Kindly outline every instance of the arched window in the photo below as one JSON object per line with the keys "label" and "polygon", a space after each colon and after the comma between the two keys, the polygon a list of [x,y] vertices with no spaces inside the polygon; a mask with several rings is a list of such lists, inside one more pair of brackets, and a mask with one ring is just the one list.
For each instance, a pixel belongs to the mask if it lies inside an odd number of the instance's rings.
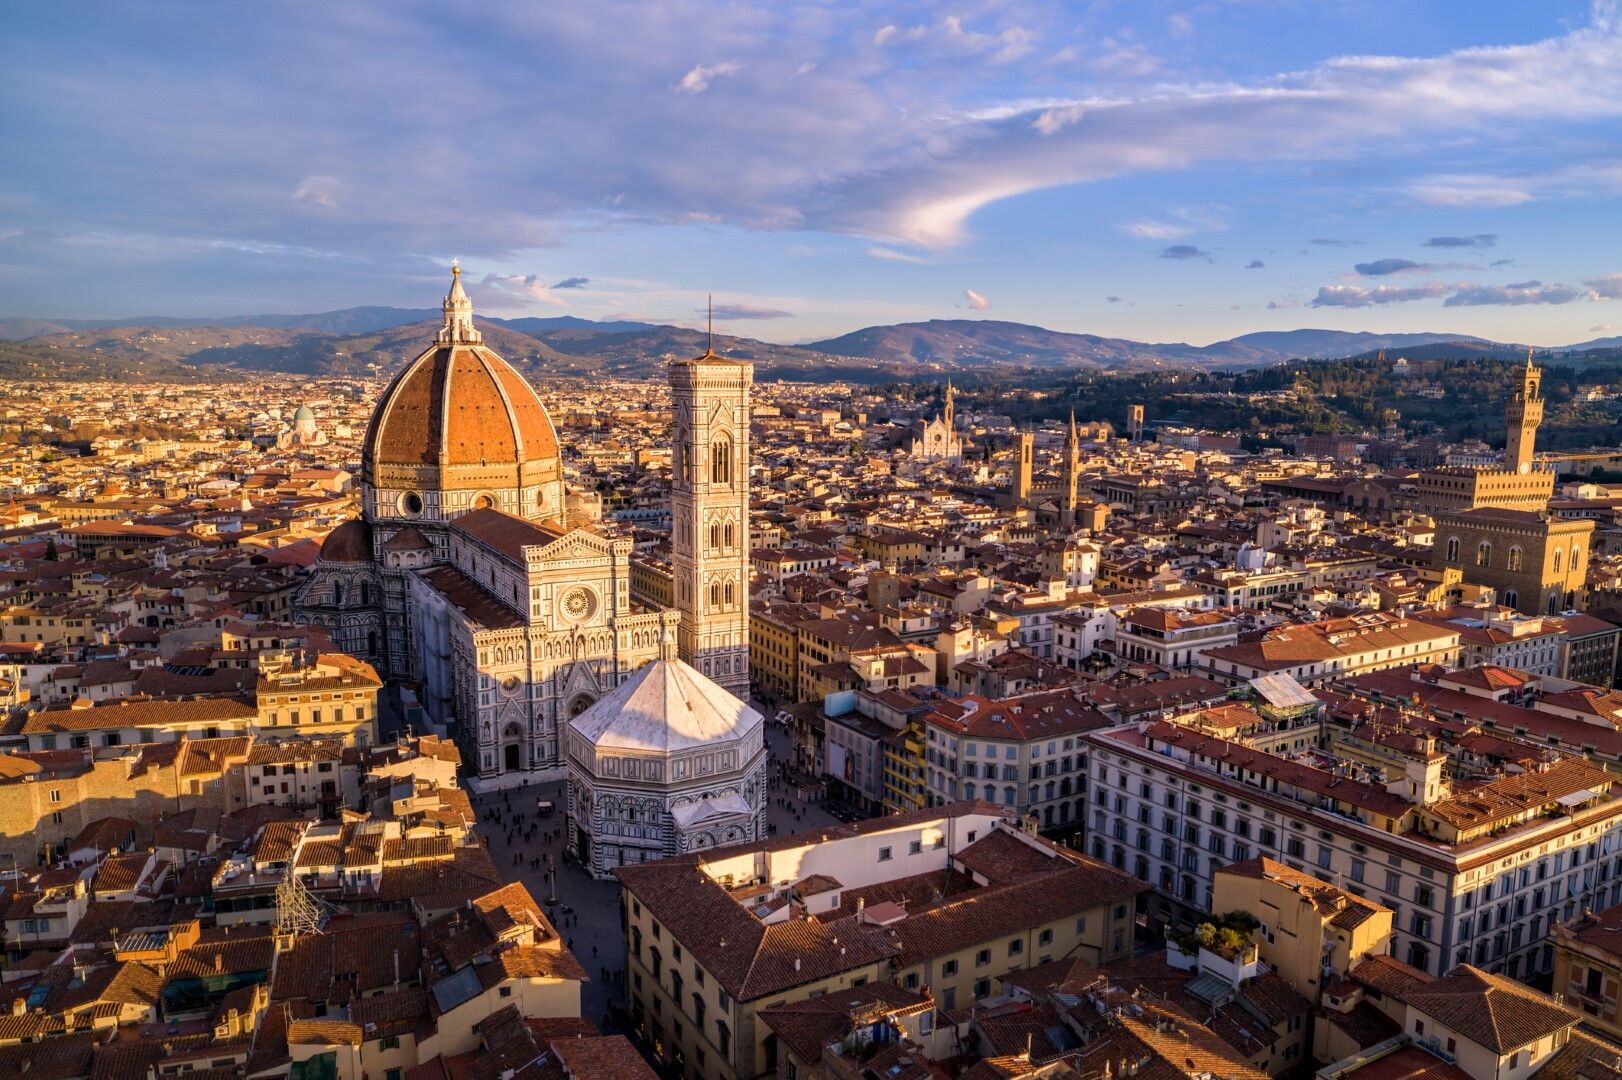
{"label": "arched window", "polygon": [[711,482],[721,484],[730,484],[732,480],[732,446],[730,438],[723,435],[716,438],[712,447]]}
{"label": "arched window", "polygon": [[729,522],[725,524],[723,532],[724,538],[724,546],[729,549],[735,546],[735,533],[733,524]]}
{"label": "arched window", "polygon": [[1558,574],[1562,572],[1563,553],[1560,549],[1556,549],[1553,553],[1552,560],[1552,569],[1553,573]]}
{"label": "arched window", "polygon": [[1569,564],[1570,571],[1574,573],[1578,572],[1580,568],[1580,560],[1581,550],[1575,543],[1571,549]]}
{"label": "arched window", "polygon": [[678,428],[674,434],[672,454],[672,474],[674,481],[691,481],[691,461],[688,443],[688,434],[685,428]]}
{"label": "arched window", "polygon": [[1478,545],[1476,557],[1476,564],[1479,566],[1489,566],[1491,562],[1492,546],[1490,542],[1486,541],[1481,541]]}
{"label": "arched window", "polygon": [[1447,561],[1455,563],[1459,561],[1460,549],[1460,540],[1456,537],[1451,537],[1447,542],[1446,557]]}
{"label": "arched window", "polygon": [[1507,606],[1514,608],[1518,608],[1518,592],[1512,588],[1504,592],[1503,603]]}
{"label": "arched window", "polygon": [[1506,569],[1510,571],[1518,571],[1522,570],[1523,556],[1522,548],[1518,545],[1514,545],[1509,548],[1507,555]]}
{"label": "arched window", "polygon": [[719,583],[712,583],[710,591],[710,600],[712,608],[719,608],[721,604],[721,587]]}
{"label": "arched window", "polygon": [[716,524],[712,524],[710,530],[710,546],[718,549],[721,545],[721,527]]}
{"label": "arched window", "polygon": [[1558,593],[1552,593],[1548,596],[1546,607],[1547,614],[1552,615],[1557,614],[1559,597]]}
{"label": "arched window", "polygon": [[362,606],[369,605],[371,601],[369,583],[362,580],[359,586],[360,598],[360,602]]}
{"label": "arched window", "polygon": [[733,583],[729,581],[725,585],[725,606],[730,609],[735,603],[735,588]]}

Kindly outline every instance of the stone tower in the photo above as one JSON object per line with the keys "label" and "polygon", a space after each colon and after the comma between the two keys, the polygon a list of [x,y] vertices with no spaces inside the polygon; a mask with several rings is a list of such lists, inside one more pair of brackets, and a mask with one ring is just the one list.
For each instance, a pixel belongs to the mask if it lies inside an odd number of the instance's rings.
{"label": "stone tower", "polygon": [[1017,438],[1017,454],[1014,499],[1016,505],[1023,505],[1029,500],[1032,484],[1032,465],[1034,437],[1030,432],[1020,432]]}
{"label": "stone tower", "polygon": [[680,611],[679,657],[739,697],[747,697],[749,682],[748,648],[749,588],[749,439],[752,363],[717,357],[712,348],[699,358],[671,363],[669,373],[673,411],[672,557],[675,607]]}
{"label": "stone tower", "polygon": [[1528,473],[1533,469],[1536,432],[1543,418],[1544,402],[1540,393],[1541,370],[1532,364],[1532,351],[1529,347],[1520,387],[1515,393],[1506,407],[1507,440],[1504,458],[1505,468],[1520,474]]}
{"label": "stone tower", "polygon": [[1062,466],[1062,479],[1060,524],[1065,528],[1073,528],[1076,523],[1076,515],[1079,498],[1079,482],[1081,458],[1080,439],[1073,409],[1065,442]]}

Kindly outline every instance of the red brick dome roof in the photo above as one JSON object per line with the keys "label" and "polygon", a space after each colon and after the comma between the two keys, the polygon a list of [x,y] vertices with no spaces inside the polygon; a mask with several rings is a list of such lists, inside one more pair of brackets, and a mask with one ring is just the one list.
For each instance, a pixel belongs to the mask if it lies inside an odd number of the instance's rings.
{"label": "red brick dome roof", "polygon": [[344,522],[331,531],[322,543],[319,558],[325,562],[370,562],[372,558],[370,528],[363,520],[356,518]]}
{"label": "red brick dome roof", "polygon": [[391,385],[373,414],[366,442],[366,459],[373,465],[485,466],[516,465],[558,457],[558,442],[552,423],[538,398],[520,374],[484,345],[438,345],[413,361]]}
{"label": "red brick dome roof", "polygon": [[363,450],[363,472],[374,487],[402,488],[435,487],[440,491],[523,487],[561,477],[557,436],[549,417],[535,393],[521,375],[484,344],[472,321],[472,308],[457,271],[443,306],[445,320],[434,344],[415,359],[394,379],[372,415]]}

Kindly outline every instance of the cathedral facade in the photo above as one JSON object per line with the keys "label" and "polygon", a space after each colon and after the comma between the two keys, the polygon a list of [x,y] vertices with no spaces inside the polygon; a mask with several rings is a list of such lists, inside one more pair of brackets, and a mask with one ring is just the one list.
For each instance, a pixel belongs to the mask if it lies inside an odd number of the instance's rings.
{"label": "cathedral facade", "polygon": [[963,444],[955,424],[955,391],[949,381],[944,392],[944,404],[941,416],[933,420],[919,419],[909,426],[902,444],[906,456],[919,460],[957,461],[962,458]]}
{"label": "cathedral facade", "polygon": [[[684,455],[700,465],[675,485],[675,527],[691,538],[712,536],[696,522],[724,524],[715,544],[689,548],[691,580],[670,611],[633,605],[630,594],[631,541],[569,523],[558,437],[545,408],[523,377],[483,343],[457,270],[443,306],[444,322],[435,340],[392,381],[374,410],[363,448],[360,516],[329,533],[310,576],[294,598],[295,621],[325,625],[339,648],[372,662],[388,680],[413,685],[429,718],[453,732],[470,771],[489,784],[562,776],[569,723],[650,661],[682,657],[713,671],[740,695],[747,690],[748,436],[749,367],[734,368],[726,387],[698,387],[689,404],[692,422],[677,423]],[[742,648],[739,672],[732,677],[732,650]]]}

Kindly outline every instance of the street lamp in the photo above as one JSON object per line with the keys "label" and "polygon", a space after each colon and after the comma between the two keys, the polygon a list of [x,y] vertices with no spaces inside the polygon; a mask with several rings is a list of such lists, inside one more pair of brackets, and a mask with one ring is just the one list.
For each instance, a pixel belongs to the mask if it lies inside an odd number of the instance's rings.
{"label": "street lamp", "polygon": [[555,885],[556,866],[553,864],[548,866],[547,876],[548,878],[548,890],[549,894],[547,902],[549,906],[557,904]]}

